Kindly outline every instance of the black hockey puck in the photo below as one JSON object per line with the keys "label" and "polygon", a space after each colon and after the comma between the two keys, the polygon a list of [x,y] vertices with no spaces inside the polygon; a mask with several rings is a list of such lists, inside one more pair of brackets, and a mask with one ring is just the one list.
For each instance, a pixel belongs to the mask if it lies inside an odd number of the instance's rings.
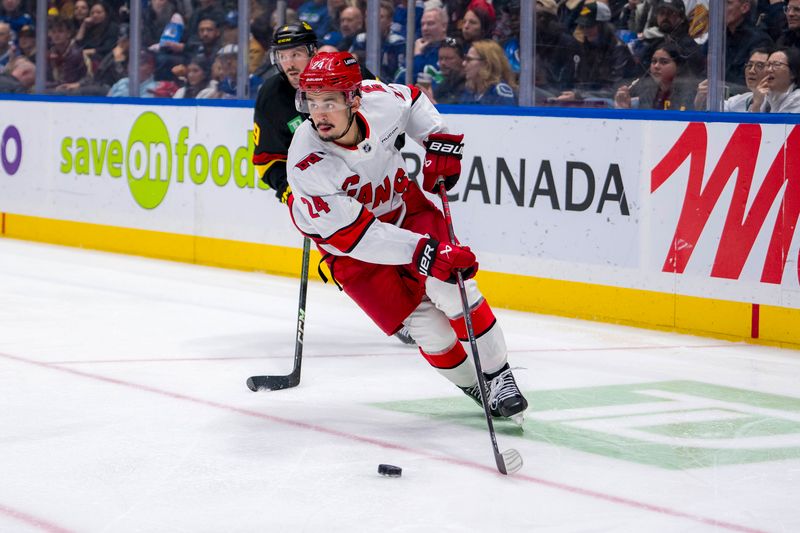
{"label": "black hockey puck", "polygon": [[402,468],[393,465],[385,464],[379,464],[378,469],[378,473],[384,476],[391,477],[400,477],[402,474]]}

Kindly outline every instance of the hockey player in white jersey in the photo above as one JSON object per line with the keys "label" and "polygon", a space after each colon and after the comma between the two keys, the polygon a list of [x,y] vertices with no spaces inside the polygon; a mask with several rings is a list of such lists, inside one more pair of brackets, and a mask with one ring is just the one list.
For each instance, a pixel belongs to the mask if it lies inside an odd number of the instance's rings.
{"label": "hockey player in white jersey", "polygon": [[290,209],[296,228],[316,242],[336,282],[387,335],[392,335],[405,324],[427,362],[481,405],[474,363],[465,350],[468,339],[455,272],[460,269],[464,275],[480,357],[489,387],[490,410],[493,416],[512,418],[519,423],[528,404],[517,387],[507,361],[507,351],[503,332],[473,278],[479,266],[470,248],[450,242],[443,214],[407,176],[403,159],[394,142],[402,133],[426,147],[423,188],[433,193],[442,179],[449,190],[459,178],[463,135],[450,134],[440,114],[417,88],[362,79],[356,58],[346,52],[317,54],[301,74],[297,100],[298,111],[311,114],[295,133],[287,156],[288,181],[293,192]]}

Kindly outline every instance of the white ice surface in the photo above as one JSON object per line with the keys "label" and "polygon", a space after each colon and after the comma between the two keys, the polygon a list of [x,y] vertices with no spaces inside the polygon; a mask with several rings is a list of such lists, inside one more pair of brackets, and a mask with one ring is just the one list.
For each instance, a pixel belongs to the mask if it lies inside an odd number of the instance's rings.
{"label": "white ice surface", "polygon": [[[526,462],[520,473],[509,478],[496,473],[486,429],[377,408],[371,403],[457,396],[461,393],[432,370],[417,352],[384,335],[331,285],[310,283],[302,382],[298,388],[253,394],[243,384],[250,374],[287,374],[292,363],[298,280],[0,239],[0,532],[179,532],[386,531],[391,532],[800,531],[800,459],[790,459],[672,471],[503,433],[498,436],[500,449],[517,448]],[[518,381],[525,392],[671,380],[691,380],[800,398],[800,358],[798,352],[495,309],[507,338]],[[376,473],[379,462],[402,466],[402,478],[383,478]]]}

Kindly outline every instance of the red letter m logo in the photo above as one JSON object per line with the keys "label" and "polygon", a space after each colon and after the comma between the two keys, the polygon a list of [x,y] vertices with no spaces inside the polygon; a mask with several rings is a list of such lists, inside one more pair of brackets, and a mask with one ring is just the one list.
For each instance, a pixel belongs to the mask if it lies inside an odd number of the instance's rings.
{"label": "red letter m logo", "polygon": [[738,279],[768,213],[786,182],[786,186],[768,247],[761,277],[761,282],[780,284],[787,257],[800,211],[800,128],[794,127],[772,163],[747,211],[754,172],[762,136],[760,124],[742,124],[736,128],[707,182],[703,188],[707,149],[707,131],[704,123],[691,123],[671,149],[653,169],[651,175],[651,194],[664,184],[685,161],[689,158],[689,178],[682,208],[672,242],[662,271],[683,273],[700,236],[728,181],[736,174],[735,187],[711,272],[712,277]]}

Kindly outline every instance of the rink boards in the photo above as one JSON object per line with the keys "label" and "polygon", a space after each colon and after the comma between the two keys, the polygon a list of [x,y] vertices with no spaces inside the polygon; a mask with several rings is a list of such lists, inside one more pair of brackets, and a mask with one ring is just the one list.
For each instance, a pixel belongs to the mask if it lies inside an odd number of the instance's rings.
{"label": "rink boards", "polygon": [[[462,178],[450,194],[457,235],[479,252],[481,287],[496,306],[800,347],[800,240],[795,233],[800,208],[800,127],[791,123],[702,122],[707,116],[696,114],[623,114],[549,110],[519,117],[519,109],[497,109],[498,114],[461,114],[465,108],[443,108],[452,130],[466,133]],[[33,97],[0,101],[0,212],[5,236],[296,276],[302,244],[284,209],[257,179],[252,164],[252,111],[247,103],[212,102],[207,105],[176,105],[170,101],[103,100],[68,101]],[[422,150],[409,140],[403,151],[411,178],[419,174]]]}

